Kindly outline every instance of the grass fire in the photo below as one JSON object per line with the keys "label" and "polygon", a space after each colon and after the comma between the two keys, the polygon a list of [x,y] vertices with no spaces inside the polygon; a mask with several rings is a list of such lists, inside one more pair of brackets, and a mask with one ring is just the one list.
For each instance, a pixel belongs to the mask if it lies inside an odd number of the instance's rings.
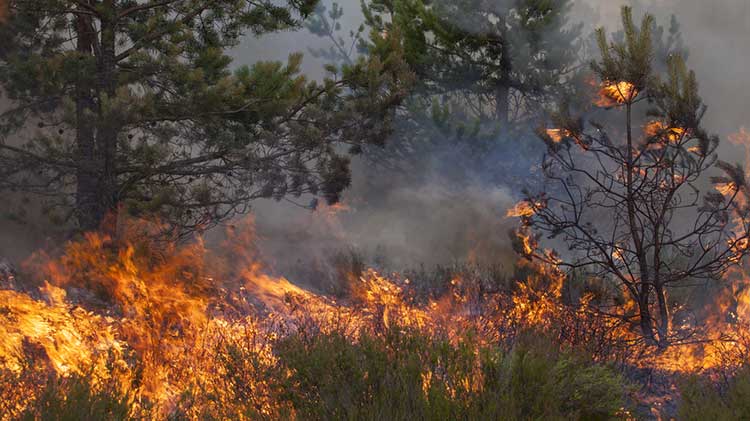
{"label": "grass fire", "polygon": [[589,0],[531,1],[365,0],[361,2],[208,0],[0,0],[0,420],[533,420],[657,420],[750,419],[750,189],[750,139],[740,107],[746,77],[712,77],[744,68],[743,55],[705,47],[706,27],[732,39],[748,25],[716,23],[717,15],[750,18],[750,9],[732,1],[711,8],[690,0],[645,0],[614,7]]}

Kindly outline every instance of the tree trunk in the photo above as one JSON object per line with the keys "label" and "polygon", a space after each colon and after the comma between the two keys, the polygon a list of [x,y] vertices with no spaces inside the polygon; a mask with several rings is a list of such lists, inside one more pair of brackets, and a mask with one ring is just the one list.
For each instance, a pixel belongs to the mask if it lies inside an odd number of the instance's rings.
{"label": "tree trunk", "polygon": [[626,107],[626,130],[627,142],[625,168],[626,173],[625,175],[627,195],[626,200],[628,219],[629,233],[632,239],[636,253],[638,261],[640,276],[640,289],[638,299],[640,322],[640,326],[645,340],[651,344],[655,344],[656,340],[652,318],[649,306],[649,298],[651,291],[651,284],[649,266],[645,250],[644,251],[642,232],[638,224],[636,216],[636,204],[633,189],[633,174],[634,170],[633,155],[632,112],[632,98],[629,98]]}
{"label": "tree trunk", "polygon": [[642,282],[638,302],[639,319],[641,331],[644,338],[648,344],[653,345],[657,344],[657,339],[654,330],[653,321],[649,306],[649,302],[650,288],[648,282]]}
{"label": "tree trunk", "polygon": [[[99,185],[99,173],[96,160],[96,149],[95,132],[91,116],[95,115],[94,102],[92,96],[94,87],[90,75],[84,74],[86,70],[80,69],[76,86],[76,158],[77,162],[76,177],[76,210],[78,222],[81,229],[86,230],[94,230],[98,228],[100,222]],[[90,17],[85,15],[79,15],[76,22],[77,36],[77,52],[83,56],[93,57],[95,48],[95,33]]]}
{"label": "tree trunk", "polygon": [[659,339],[659,347],[666,347],[669,341],[670,321],[670,317],[668,305],[666,298],[666,293],[661,283],[657,282],[655,285],[655,290],[657,297],[657,301],[659,309],[659,318],[657,326]]}
{"label": "tree trunk", "polygon": [[499,66],[500,74],[500,78],[496,86],[495,96],[496,104],[496,119],[502,131],[506,133],[509,129],[510,115],[510,91],[512,72],[511,52],[507,39],[507,34],[503,31],[500,36],[500,43],[501,49]]}
{"label": "tree trunk", "polygon": [[104,16],[101,22],[101,41],[100,56],[98,62],[97,89],[99,94],[100,120],[97,132],[97,138],[100,154],[99,159],[102,171],[100,194],[100,199],[103,212],[98,216],[103,223],[106,217],[107,226],[101,227],[106,233],[115,234],[117,223],[117,205],[118,201],[116,171],[117,140],[120,124],[116,119],[117,117],[110,107],[103,107],[103,103],[111,101],[115,98],[116,94],[117,79],[115,57],[115,22],[110,19],[116,12],[114,7],[113,0],[105,0],[103,4]]}
{"label": "tree trunk", "polygon": [[509,110],[510,90],[508,86],[502,82],[501,82],[496,91],[496,119],[502,131],[506,131],[509,130]]}
{"label": "tree trunk", "polygon": [[99,26],[100,39],[96,39],[96,32],[90,16],[82,14],[77,17],[78,45],[78,53],[96,58],[96,70],[95,75],[80,74],[76,95],[76,151],[78,160],[76,202],[79,224],[82,230],[95,230],[100,229],[109,234],[114,234],[117,223],[117,172],[116,167],[117,137],[121,123],[117,122],[117,117],[109,105],[116,95],[117,79],[115,56],[116,41],[114,16],[116,12],[113,0],[105,0],[100,7],[101,12]]}

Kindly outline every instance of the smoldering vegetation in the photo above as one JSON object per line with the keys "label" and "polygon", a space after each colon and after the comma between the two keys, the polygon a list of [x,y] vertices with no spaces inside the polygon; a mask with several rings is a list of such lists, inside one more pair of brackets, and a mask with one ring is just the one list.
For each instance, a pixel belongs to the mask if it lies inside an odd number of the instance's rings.
{"label": "smoldering vegetation", "polygon": [[[749,312],[746,277],[742,267],[726,276],[734,284],[694,285],[669,296],[681,323],[716,327],[721,336],[662,350],[649,349],[637,335],[628,302],[608,284],[575,272],[564,274],[554,263],[560,254],[547,253],[543,264],[524,255],[524,249],[561,244],[517,235],[518,219],[507,215],[525,191],[544,187],[539,164],[546,149],[531,119],[516,130],[484,136],[491,142],[473,145],[459,139],[436,118],[419,121],[422,138],[410,137],[414,121],[397,120],[393,136],[352,159],[352,182],[339,204],[327,205],[308,196],[254,202],[251,223],[237,218],[186,243],[155,244],[126,239],[119,250],[103,235],[76,236],[71,241],[56,234],[40,204],[10,193],[0,226],[0,255],[15,262],[0,262],[0,293],[9,301],[0,318],[14,329],[0,350],[14,353],[0,389],[8,413],[32,419],[81,414],[118,420],[142,417],[284,419],[409,419],[484,418],[625,419],[676,416],[686,419],[746,417],[747,373],[744,367],[750,347],[750,328],[737,316]],[[750,98],[746,74],[750,7],[740,0],[711,4],[694,0],[631,1],[636,16],[649,11],[667,29],[674,14],[709,108],[704,125],[726,138],[748,122],[744,105]],[[330,40],[302,30],[247,40],[232,53],[239,64],[268,59],[284,60],[291,50],[308,50],[304,73],[318,79],[326,60],[310,52],[330,47]],[[620,3],[576,1],[569,17],[571,25],[581,24],[581,67],[596,55],[591,33],[596,26],[618,27]],[[358,2],[346,1],[343,28],[356,28],[363,21]],[[747,144],[724,141],[718,153],[742,162]],[[612,317],[603,303],[611,298],[625,313]],[[20,225],[15,211],[22,202],[27,210],[26,221]],[[35,390],[29,405],[22,391]],[[472,25],[457,18],[462,29]]]}

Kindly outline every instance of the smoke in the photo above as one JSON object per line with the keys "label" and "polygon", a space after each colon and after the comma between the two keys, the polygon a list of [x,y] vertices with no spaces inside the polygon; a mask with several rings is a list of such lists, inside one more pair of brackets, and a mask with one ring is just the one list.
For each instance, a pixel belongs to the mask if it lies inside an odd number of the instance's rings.
{"label": "smoke", "polygon": [[587,0],[586,3],[599,14],[599,24],[614,30],[620,27],[619,10],[622,4],[633,6],[636,17],[645,12],[653,14],[659,24],[668,26],[671,15],[675,15],[681,26],[682,35],[690,52],[688,66],[695,70],[703,99],[709,108],[704,122],[709,131],[715,132],[725,139],[729,134],[737,131],[741,126],[750,124],[746,105],[750,99],[750,80],[747,76],[747,70],[750,66],[750,45],[746,41],[750,35],[750,3],[744,0],[724,0],[720,2],[709,2],[698,0],[644,0],[621,2],[601,2],[593,0]]}
{"label": "smoke", "polygon": [[[320,230],[309,228],[305,242],[311,245],[325,243],[327,248],[335,248],[337,244],[355,247],[374,260],[380,252],[394,266],[428,265],[465,259],[482,250],[479,254],[509,260],[510,249],[507,231],[514,223],[503,218],[505,210],[514,202],[511,182],[479,176],[464,183],[455,183],[455,175],[466,171],[458,166],[467,165],[471,161],[444,154],[445,162],[414,170],[426,172],[419,182],[404,182],[402,173],[382,171],[374,181],[367,161],[355,160],[353,168],[354,184],[344,197],[351,210],[336,216],[340,221],[335,236],[325,235],[318,237]],[[624,4],[632,6],[637,17],[646,12],[656,15],[659,24],[668,28],[672,13],[677,17],[690,54],[688,65],[696,71],[704,101],[709,107],[704,124],[710,132],[715,132],[723,138],[749,124],[745,105],[750,101],[750,78],[745,77],[750,58],[750,44],[745,42],[750,34],[750,4],[743,0],[708,2],[700,0],[647,0],[620,2],[603,2],[596,0],[583,0],[573,3],[571,22],[585,24],[584,36],[598,26],[605,26],[610,33],[620,29],[620,7]],[[255,208],[259,230],[277,235],[288,221],[288,213],[310,212],[298,209],[291,211],[287,203],[262,203]],[[322,40],[302,32],[279,35],[277,42],[303,49],[309,46],[319,48]],[[340,3],[345,11],[343,26],[355,28],[360,22],[359,1],[347,0]],[[720,156],[731,161],[742,155],[737,147],[723,141]],[[498,165],[515,160],[513,156],[499,154],[493,158]],[[514,162],[518,167],[530,169],[536,162]],[[253,40],[252,47],[263,49],[264,41]],[[240,61],[253,55],[236,54]],[[308,63],[316,61],[308,55]],[[307,218],[315,219],[314,213]]]}
{"label": "smoke", "polygon": [[[511,254],[507,232],[515,223],[504,218],[505,211],[514,201],[516,181],[487,177],[471,165],[474,161],[452,154],[455,150],[447,149],[425,166],[414,169],[421,174],[406,182],[404,173],[382,169],[373,170],[370,162],[356,157],[353,162],[353,186],[344,196],[345,209],[332,210],[324,208],[314,212],[299,206],[308,204],[309,198],[296,205],[285,201],[258,201],[254,210],[257,227],[268,254],[280,267],[294,264],[304,266],[314,262],[324,262],[343,250],[355,249],[371,261],[378,261],[396,269],[471,259],[509,261]],[[707,128],[725,138],[743,125],[749,125],[746,105],[750,99],[750,78],[746,77],[750,51],[750,4],[744,0],[724,0],[720,2],[706,2],[702,0],[637,0],[623,3],[635,7],[636,16],[645,11],[654,14],[661,25],[668,26],[670,15],[675,14],[681,24],[682,34],[690,51],[688,65],[696,71],[704,99],[709,106],[705,121]],[[237,65],[251,64],[260,60],[285,60],[290,52],[307,52],[302,71],[311,78],[318,79],[324,75],[323,60],[313,57],[308,50],[328,47],[328,42],[303,29],[258,38],[249,37],[231,53]],[[584,22],[586,33],[601,24],[613,31],[620,29],[619,10],[623,2],[591,0],[579,0],[574,3],[571,23]],[[28,238],[30,243],[37,243],[43,236],[31,233],[30,227],[0,222],[0,256],[23,256],[19,243]],[[534,162],[520,162],[508,149],[483,158],[486,165],[515,165],[511,173],[518,178],[527,177]],[[338,1],[345,11],[341,24],[345,28],[355,29],[362,21],[359,0]],[[742,157],[741,148],[723,142],[722,157]]]}

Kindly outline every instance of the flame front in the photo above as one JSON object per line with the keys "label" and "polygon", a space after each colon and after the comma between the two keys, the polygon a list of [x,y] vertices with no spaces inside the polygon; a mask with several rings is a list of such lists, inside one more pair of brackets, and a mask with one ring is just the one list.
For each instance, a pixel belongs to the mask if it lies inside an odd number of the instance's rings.
{"label": "flame front", "polygon": [[[47,279],[37,291],[0,290],[0,372],[11,378],[36,378],[29,373],[50,373],[64,378],[78,374],[92,378],[95,385],[116,382],[128,396],[134,408],[156,408],[155,418],[166,418],[180,407],[190,417],[201,418],[219,406],[236,420],[248,418],[241,408],[232,406],[240,397],[226,383],[236,369],[242,371],[243,400],[250,399],[259,413],[274,418],[289,408],[274,398],[266,373],[280,365],[274,347],[283,339],[301,332],[338,332],[354,343],[363,335],[385,335],[392,330],[413,330],[432,337],[444,337],[458,343],[466,332],[477,332],[476,346],[505,343],[524,330],[544,331],[564,344],[579,345],[604,336],[611,346],[596,348],[595,358],[609,360],[615,351],[631,364],[688,371],[726,364],[726,352],[718,351],[711,343],[680,347],[645,359],[640,351],[628,353],[637,335],[617,318],[602,318],[591,310],[594,295],[584,294],[575,305],[563,304],[565,274],[553,252],[537,250],[532,236],[520,235],[524,253],[539,255],[542,261],[519,259],[520,271],[527,274],[511,292],[486,293],[474,280],[455,276],[445,294],[424,300],[416,299],[412,283],[396,274],[386,276],[371,269],[351,278],[346,295],[336,299],[309,291],[282,277],[271,276],[254,251],[252,226],[246,226],[215,251],[200,242],[182,247],[171,245],[157,253],[134,243],[112,255],[107,237],[91,234],[69,245],[65,254],[54,260],[39,254],[28,263]],[[5,410],[18,415],[39,390],[30,379],[24,387],[1,392]],[[749,319],[750,294],[745,290],[737,296],[737,318],[731,322],[715,321],[718,331],[738,331],[738,321]],[[422,384],[426,394],[442,374],[439,370],[422,372]],[[524,216],[533,215],[534,206],[522,201],[510,214]],[[480,377],[462,379],[461,390],[475,390],[481,383]],[[195,396],[186,410],[184,396],[194,390],[203,391],[201,397]],[[240,367],[225,365],[232,355],[243,355]],[[634,308],[632,303],[621,307],[622,316]],[[622,260],[622,251],[614,250],[612,256]]]}

